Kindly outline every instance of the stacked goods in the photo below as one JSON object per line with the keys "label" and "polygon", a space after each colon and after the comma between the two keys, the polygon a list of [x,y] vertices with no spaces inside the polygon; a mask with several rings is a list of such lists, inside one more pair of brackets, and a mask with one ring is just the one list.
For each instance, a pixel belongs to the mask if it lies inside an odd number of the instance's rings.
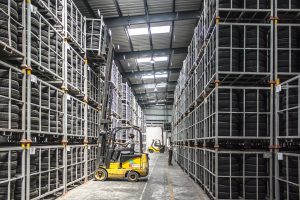
{"label": "stacked goods", "polygon": [[[107,67],[103,59],[93,59],[88,56],[90,52],[85,45],[88,41],[86,41],[85,17],[81,14],[72,0],[34,0],[30,1],[0,0],[0,45],[2,50],[0,64],[0,164],[0,199],[35,199],[54,198],[62,192],[91,178],[95,169],[96,155],[96,144],[98,136],[101,131],[100,127],[101,105],[103,100],[104,77]],[[103,21],[89,19],[97,22],[97,26],[89,26],[88,31],[103,35],[92,39],[89,44],[93,47],[98,47],[103,55],[107,55],[107,44],[111,39]],[[120,80],[115,85],[120,88]],[[121,79],[120,73],[116,78]]]}
{"label": "stacked goods", "polygon": [[[173,127],[173,136],[176,147],[176,158],[179,165],[203,187],[211,199],[273,199],[273,185],[269,180],[272,176],[269,171],[273,168],[268,148],[272,143],[273,106],[274,101],[273,92],[268,84],[274,79],[270,64],[273,59],[273,52],[272,43],[274,36],[272,29],[273,23],[267,20],[271,15],[273,3],[267,0],[248,0],[244,1],[226,0],[203,1],[203,10],[193,36],[186,59],[183,65],[175,92]],[[251,12],[256,12],[255,16],[251,16]]]}

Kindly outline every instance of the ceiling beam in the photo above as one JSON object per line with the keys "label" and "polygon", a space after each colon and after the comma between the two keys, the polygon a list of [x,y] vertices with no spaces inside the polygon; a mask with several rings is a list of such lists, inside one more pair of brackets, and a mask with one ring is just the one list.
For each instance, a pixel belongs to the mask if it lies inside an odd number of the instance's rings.
{"label": "ceiling beam", "polygon": [[182,12],[175,12],[156,14],[143,15],[135,16],[128,16],[109,18],[105,18],[104,20],[106,25],[111,28],[112,27],[128,26],[136,24],[141,24],[152,23],[170,21],[176,21],[192,19],[199,19],[200,13],[202,12],[198,11],[184,11]]}
{"label": "ceiling beam", "polygon": [[123,17],[123,15],[119,6],[118,0],[113,0],[114,3],[119,16],[119,17]]}
{"label": "ceiling beam", "polygon": [[179,73],[181,69],[182,68],[173,68],[171,69],[160,70],[156,70],[152,71],[154,70],[138,71],[126,72],[122,73],[123,77],[125,78],[129,78],[137,76],[138,77],[143,75],[152,74],[154,73],[152,72],[159,73],[163,73],[167,71],[167,72],[174,73]]}
{"label": "ceiling beam", "polygon": [[115,53],[115,59],[119,60],[128,59],[142,57],[151,57],[152,55],[155,56],[166,56],[172,54],[185,54],[188,52],[188,48],[184,47],[182,48],[173,48],[163,49],[149,50],[139,51],[125,52],[121,52]]}

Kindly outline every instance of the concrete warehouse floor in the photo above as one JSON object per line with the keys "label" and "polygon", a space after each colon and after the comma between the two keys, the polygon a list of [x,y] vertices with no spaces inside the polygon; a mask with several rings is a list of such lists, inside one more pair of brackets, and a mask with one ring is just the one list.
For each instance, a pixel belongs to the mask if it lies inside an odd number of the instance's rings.
{"label": "concrete warehouse floor", "polygon": [[199,200],[209,200],[201,188],[192,181],[174,161],[172,166],[167,166],[167,154],[150,154],[150,171],[147,182],[146,178],[142,179],[138,182],[127,182],[127,180],[110,180],[103,182],[95,181],[91,181],[72,190],[64,196],[59,198],[59,200],[135,200]]}

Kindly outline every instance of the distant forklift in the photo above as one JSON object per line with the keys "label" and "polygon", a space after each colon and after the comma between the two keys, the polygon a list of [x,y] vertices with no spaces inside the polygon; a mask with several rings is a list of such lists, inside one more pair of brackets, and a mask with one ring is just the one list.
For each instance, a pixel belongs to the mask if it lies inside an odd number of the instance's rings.
{"label": "distant forklift", "polygon": [[[117,178],[115,179],[127,178],[127,180],[132,182],[137,181],[141,177],[146,177],[149,172],[149,161],[148,154],[143,153],[142,146],[142,134],[139,128],[133,127],[119,127],[112,129],[112,131],[106,134],[101,134],[100,138],[99,149],[100,160],[100,162],[94,174],[96,180],[104,181],[108,178]],[[116,143],[116,133],[122,130],[127,130],[132,129],[136,130],[139,134],[139,151],[137,154],[134,150],[132,151],[118,151]]]}
{"label": "distant forklift", "polygon": [[156,140],[153,140],[151,145],[148,149],[148,152],[151,153],[159,153],[157,152],[161,153],[164,153],[165,151],[165,145],[163,145],[159,139],[154,139]]}

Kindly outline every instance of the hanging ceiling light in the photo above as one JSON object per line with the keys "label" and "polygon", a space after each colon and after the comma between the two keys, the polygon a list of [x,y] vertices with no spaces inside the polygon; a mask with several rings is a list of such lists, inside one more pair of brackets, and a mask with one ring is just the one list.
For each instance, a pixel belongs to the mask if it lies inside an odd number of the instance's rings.
{"label": "hanging ceiling light", "polygon": [[150,63],[153,64],[155,63],[155,60],[152,58],[151,57]]}

